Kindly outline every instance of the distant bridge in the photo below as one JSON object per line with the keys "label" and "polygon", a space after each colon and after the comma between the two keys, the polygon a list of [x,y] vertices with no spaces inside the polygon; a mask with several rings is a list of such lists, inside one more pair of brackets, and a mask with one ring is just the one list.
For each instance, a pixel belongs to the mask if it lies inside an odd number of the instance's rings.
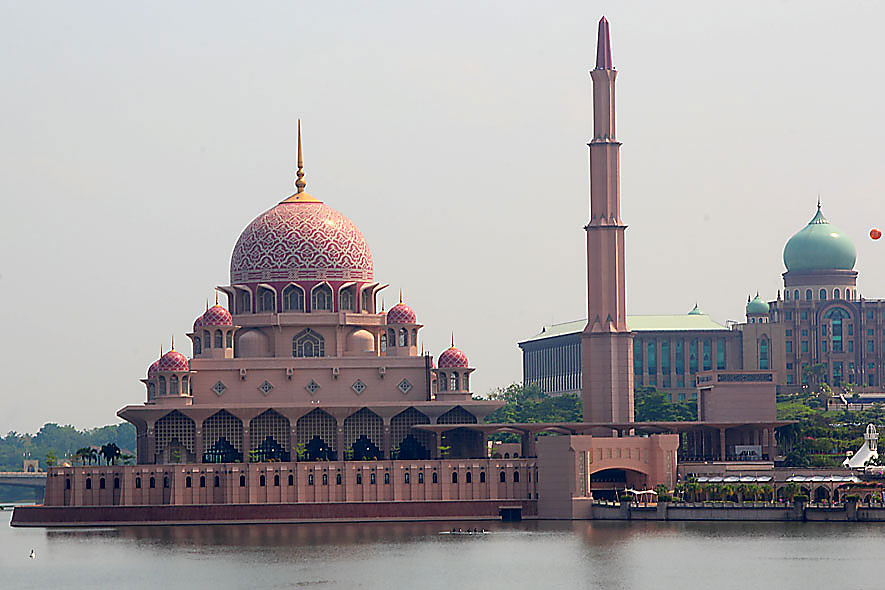
{"label": "distant bridge", "polygon": [[0,472],[0,486],[11,486],[16,487],[31,488],[34,493],[34,499],[36,503],[43,503],[46,481],[46,472]]}

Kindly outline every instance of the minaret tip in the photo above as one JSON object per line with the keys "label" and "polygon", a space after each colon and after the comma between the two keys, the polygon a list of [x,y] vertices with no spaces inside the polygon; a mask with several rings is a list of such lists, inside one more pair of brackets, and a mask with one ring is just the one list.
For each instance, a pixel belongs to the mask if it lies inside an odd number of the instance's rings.
{"label": "minaret tip", "polygon": [[306,184],[304,177],[302,151],[301,122],[298,118],[297,131],[297,178],[295,182],[296,194],[304,192]]}
{"label": "minaret tip", "polygon": [[614,69],[612,61],[611,48],[609,30],[609,23],[604,15],[600,20],[598,24],[597,56],[595,69],[600,70],[609,70]]}
{"label": "minaret tip", "polygon": [[821,208],[821,201],[820,192],[818,195],[817,205],[817,209],[820,210]]}
{"label": "minaret tip", "polygon": [[451,338],[451,347],[453,348],[455,347],[454,334],[452,331]]}
{"label": "minaret tip", "polygon": [[401,288],[400,287],[399,294],[399,303],[403,303],[403,293]]}

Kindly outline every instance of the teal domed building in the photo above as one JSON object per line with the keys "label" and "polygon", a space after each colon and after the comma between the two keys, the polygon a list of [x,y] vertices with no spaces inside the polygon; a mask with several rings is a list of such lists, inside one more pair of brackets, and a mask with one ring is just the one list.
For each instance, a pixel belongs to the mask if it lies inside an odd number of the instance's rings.
{"label": "teal domed building", "polygon": [[805,271],[852,270],[856,261],[856,248],[849,238],[827,220],[818,205],[818,211],[807,225],[789,239],[784,249],[783,256],[784,263],[788,271]]}

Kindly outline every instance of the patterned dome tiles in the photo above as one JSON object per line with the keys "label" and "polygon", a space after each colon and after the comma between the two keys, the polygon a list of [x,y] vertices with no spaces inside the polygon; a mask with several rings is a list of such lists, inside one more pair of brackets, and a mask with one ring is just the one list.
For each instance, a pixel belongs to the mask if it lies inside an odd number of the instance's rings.
{"label": "patterned dome tiles", "polygon": [[231,257],[231,283],[242,283],[279,280],[345,280],[368,281],[373,279],[373,264],[371,252],[363,235],[350,219],[321,202],[281,203],[257,217],[240,235]]}
{"label": "patterned dome tiles", "polygon": [[455,347],[451,347],[445,351],[439,356],[438,363],[439,368],[467,368],[469,367],[467,355]]}
{"label": "patterned dome tiles", "polygon": [[153,377],[157,374],[158,370],[159,360],[158,360],[153,363],[152,363],[148,369],[147,374],[148,379],[152,378]]}
{"label": "patterned dome tiles", "polygon": [[387,324],[417,324],[417,319],[414,310],[404,303],[398,303],[387,312]]}
{"label": "patterned dome tiles", "polygon": [[174,350],[170,350],[161,357],[157,363],[157,371],[189,371],[189,366],[187,358],[182,354]]}
{"label": "patterned dome tiles", "polygon": [[200,320],[202,326],[233,326],[233,320],[229,311],[220,305],[215,305],[204,313]]}

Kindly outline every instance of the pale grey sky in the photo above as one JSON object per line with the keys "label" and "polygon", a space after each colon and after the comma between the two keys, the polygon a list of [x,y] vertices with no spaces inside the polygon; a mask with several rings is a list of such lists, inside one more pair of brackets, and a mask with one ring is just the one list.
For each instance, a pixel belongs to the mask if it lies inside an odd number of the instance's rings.
{"label": "pale grey sky", "polygon": [[376,278],[391,284],[385,295],[389,307],[400,287],[424,324],[424,342],[436,355],[446,347],[451,330],[477,370],[473,383],[478,394],[522,378],[517,341],[536,333],[542,324],[584,317],[585,303],[584,231],[588,213],[587,141],[591,133],[590,80],[598,17],[609,16],[618,82],[618,130],[621,148],[623,217],[627,224],[628,312],[634,314],[687,312],[696,301],[717,320],[741,319],[748,292],[777,296],[785,241],[811,218],[819,191],[827,218],[851,236],[858,248],[861,293],[884,298],[883,246],[866,237],[871,226],[883,226],[882,106],[885,5],[881,3],[763,2],[370,2],[212,2],[3,2],[0,6],[0,159],[0,298],[2,378],[0,430],[34,431],[47,420],[89,427],[114,422],[116,409],[145,399],[140,377],[172,336],[189,352],[185,334],[217,284],[227,283],[230,253],[242,227],[290,192],[294,175],[296,118],[303,118],[308,190],[358,224],[374,252]]}

